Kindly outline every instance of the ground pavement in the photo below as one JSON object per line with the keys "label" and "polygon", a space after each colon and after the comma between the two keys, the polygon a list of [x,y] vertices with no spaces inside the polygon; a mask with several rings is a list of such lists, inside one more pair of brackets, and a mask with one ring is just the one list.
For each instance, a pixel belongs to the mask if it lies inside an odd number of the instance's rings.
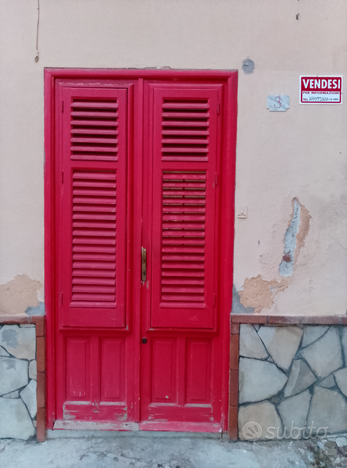
{"label": "ground pavement", "polygon": [[132,468],[296,468],[312,467],[319,468],[347,468],[347,438],[341,436],[337,438],[306,441],[231,442],[226,438],[215,437],[211,438],[188,435],[183,437],[160,433],[143,433],[139,435],[124,433],[84,433],[84,437],[79,433],[60,431],[49,433],[49,439],[45,442],[10,440],[0,440],[0,468]]}

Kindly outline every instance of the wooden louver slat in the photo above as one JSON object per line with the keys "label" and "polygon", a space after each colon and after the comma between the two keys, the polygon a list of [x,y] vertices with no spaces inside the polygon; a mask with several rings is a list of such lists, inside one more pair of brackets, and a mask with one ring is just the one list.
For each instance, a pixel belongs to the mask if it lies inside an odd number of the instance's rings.
{"label": "wooden louver slat", "polygon": [[199,172],[163,171],[162,205],[163,209],[162,217],[161,290],[161,298],[162,304],[173,303],[177,305],[187,303],[202,303],[206,300],[204,295],[205,287],[205,228],[206,186],[206,172]]}
{"label": "wooden louver slat", "polygon": [[[116,172],[80,171],[74,171],[73,178],[73,196],[72,267],[72,303],[83,303],[85,307],[105,303],[116,303]],[[85,198],[86,193],[90,198]]]}
{"label": "wooden louver slat", "polygon": [[103,161],[118,161],[118,104],[117,100],[112,100],[108,101],[79,99],[76,98],[72,100],[70,113],[71,121],[71,126],[70,147],[72,160]]}
{"label": "wooden louver slat", "polygon": [[161,136],[162,150],[162,161],[207,161],[209,150],[209,123],[210,117],[208,100],[193,100],[181,101],[165,99],[162,108],[162,132]]}

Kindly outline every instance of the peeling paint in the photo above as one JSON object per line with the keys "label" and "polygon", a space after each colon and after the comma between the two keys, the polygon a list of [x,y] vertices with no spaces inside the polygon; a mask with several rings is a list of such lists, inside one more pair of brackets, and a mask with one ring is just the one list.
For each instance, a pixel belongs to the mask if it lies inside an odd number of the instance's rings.
{"label": "peeling paint", "polygon": [[259,274],[256,278],[246,278],[244,285],[243,290],[239,292],[240,301],[243,306],[247,308],[253,308],[255,313],[260,313],[263,308],[270,308],[273,303],[274,297],[277,293],[286,289],[289,284],[287,278],[284,278],[280,281],[275,280],[269,281],[264,280]]}
{"label": "peeling paint", "polygon": [[241,303],[240,298],[240,294],[236,289],[234,285],[233,287],[232,310],[232,313],[239,314],[245,314],[243,313],[253,314],[255,310],[254,309],[253,307],[246,307]]}
{"label": "peeling paint", "polygon": [[37,315],[41,315],[41,316],[45,315],[45,306],[43,302],[39,302],[39,305],[36,307],[28,307],[25,312],[26,314],[30,316]]}
{"label": "peeling paint", "polygon": [[39,307],[39,301],[37,297],[37,292],[42,289],[43,285],[38,281],[34,280],[24,274],[22,275],[18,275],[12,280],[0,286],[0,315],[14,315],[23,314],[30,307]]}
{"label": "peeling paint", "polygon": [[279,267],[279,274],[283,277],[279,280],[275,279],[270,281],[263,279],[260,274],[256,277],[246,278],[242,290],[238,292],[233,290],[233,313],[247,313],[246,311],[252,310],[256,313],[260,313],[263,309],[268,309],[273,305],[276,294],[283,291],[289,287],[292,276],[295,270],[295,264],[299,255],[301,248],[305,246],[305,239],[308,234],[311,216],[306,208],[301,204],[297,198],[292,199],[293,208],[289,224],[284,237],[284,252]]}

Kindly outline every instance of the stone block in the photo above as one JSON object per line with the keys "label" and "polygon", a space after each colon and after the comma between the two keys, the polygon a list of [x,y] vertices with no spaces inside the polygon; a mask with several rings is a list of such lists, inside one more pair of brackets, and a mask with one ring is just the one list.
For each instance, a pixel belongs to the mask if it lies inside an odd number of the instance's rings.
{"label": "stone block", "polygon": [[2,396],[2,398],[7,398],[12,399],[19,398],[19,393],[18,391],[14,391],[14,392],[9,393]]}
{"label": "stone block", "polygon": [[248,324],[240,325],[240,356],[252,358],[264,359],[268,359],[268,354],[262,342],[257,333],[252,325]]}
{"label": "stone block", "polygon": [[0,345],[3,347],[11,354],[15,357],[21,359],[26,359],[30,360],[35,359],[36,349],[36,334],[34,328],[21,328],[15,325],[5,325],[0,331]]}
{"label": "stone block", "polygon": [[341,392],[346,396],[347,396],[347,368],[342,368],[344,369],[339,370],[336,372],[334,374],[335,379],[338,386]]}
{"label": "stone block", "polygon": [[252,433],[256,434],[253,440],[263,439],[263,440],[276,438],[277,434],[282,434],[282,424],[275,407],[271,402],[263,402],[262,403],[254,404],[240,407],[238,418],[239,438],[242,440],[252,440]]}
{"label": "stone block", "polygon": [[294,360],[292,366],[287,384],[284,390],[284,395],[286,398],[300,393],[305,390],[313,384],[316,380],[314,375],[304,360]]}
{"label": "stone block", "polygon": [[343,350],[345,362],[347,363],[347,326],[343,327],[342,328],[342,334],[341,338]]}
{"label": "stone block", "polygon": [[30,414],[32,418],[36,418],[37,408],[37,397],[36,392],[37,388],[37,384],[35,380],[31,380],[29,384],[25,387],[25,389],[20,392],[20,395],[22,399],[26,405]]}
{"label": "stone block", "polygon": [[28,412],[22,400],[20,399],[8,399],[0,398],[0,438],[13,438],[26,440],[35,434],[35,430]]}
{"label": "stone block", "polygon": [[330,374],[343,366],[342,353],[340,338],[338,327],[332,326],[323,336],[312,344],[301,351],[301,354],[307,362],[312,370],[317,376],[322,378],[326,377]]}
{"label": "stone block", "polygon": [[336,384],[335,380],[333,375],[331,375],[329,376],[319,383],[319,386],[322,387],[327,388],[331,388],[335,386]]}
{"label": "stone block", "polygon": [[[295,425],[296,428],[304,428],[307,420],[308,412],[311,399],[311,394],[309,390],[303,392],[291,397],[285,399],[278,405],[278,409],[283,422],[284,430],[286,431],[287,435]],[[292,433],[294,439],[302,438],[303,432],[302,430],[299,434],[297,430]]]}
{"label": "stone block", "polygon": [[0,348],[0,356],[4,356],[6,357],[10,356],[10,355],[1,345]]}
{"label": "stone block", "polygon": [[239,377],[239,403],[256,402],[270,398],[283,389],[288,379],[286,375],[273,364],[266,361],[244,358],[240,358]]}
{"label": "stone block", "polygon": [[329,326],[319,326],[309,325],[304,327],[304,330],[302,343],[301,347],[305,347],[311,344],[318,339],[328,330]]}
{"label": "stone block", "polygon": [[317,428],[326,428],[328,433],[343,432],[347,430],[347,404],[345,399],[339,392],[315,386],[314,392],[308,417],[307,422],[309,427],[312,423]]}
{"label": "stone block", "polygon": [[34,361],[30,361],[29,366],[29,378],[35,380],[37,380],[37,367],[36,360],[32,360]]}
{"label": "stone block", "polygon": [[0,357],[0,395],[7,394],[27,385],[28,383],[28,362],[23,360],[18,360],[14,358],[9,357]]}
{"label": "stone block", "polygon": [[295,356],[300,344],[303,332],[301,328],[295,326],[281,327],[275,327],[263,326],[259,329],[258,334],[276,364],[284,370],[288,370]]}

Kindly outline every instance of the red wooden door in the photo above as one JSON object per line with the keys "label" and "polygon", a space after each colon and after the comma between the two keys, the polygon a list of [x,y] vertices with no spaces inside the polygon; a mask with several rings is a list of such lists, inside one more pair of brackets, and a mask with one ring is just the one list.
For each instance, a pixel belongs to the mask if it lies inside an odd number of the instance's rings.
{"label": "red wooden door", "polygon": [[173,429],[179,425],[189,430],[219,431],[221,427],[221,397],[222,375],[220,363],[221,349],[221,337],[218,332],[218,311],[216,294],[218,263],[218,245],[219,229],[218,188],[220,145],[220,115],[221,85],[198,86],[171,84],[148,84],[145,112],[147,116],[146,128],[149,138],[145,153],[146,181],[144,192],[146,198],[144,220],[144,246],[147,250],[148,266],[147,282],[143,287],[143,304],[142,333],[146,343],[142,345],[142,400],[141,414],[144,428]]}
{"label": "red wooden door", "polygon": [[[223,84],[214,81],[201,83],[170,80],[148,81],[109,81],[61,82],[56,92],[55,133],[55,307],[56,311],[55,334],[56,395],[54,428],[84,428],[198,431],[216,432],[225,427],[222,404],[226,372],[219,301],[221,170]],[[141,246],[147,250],[146,281],[140,281]]]}
{"label": "red wooden door", "polygon": [[57,160],[56,183],[58,192],[56,222],[58,231],[57,250],[58,321],[57,346],[57,418],[60,422],[83,421],[121,422],[134,420],[133,407],[133,374],[127,372],[129,366],[133,366],[132,337],[126,318],[126,294],[127,272],[126,264],[127,206],[127,90],[92,87],[63,87],[58,99],[58,120],[61,124],[56,138],[60,156]]}

